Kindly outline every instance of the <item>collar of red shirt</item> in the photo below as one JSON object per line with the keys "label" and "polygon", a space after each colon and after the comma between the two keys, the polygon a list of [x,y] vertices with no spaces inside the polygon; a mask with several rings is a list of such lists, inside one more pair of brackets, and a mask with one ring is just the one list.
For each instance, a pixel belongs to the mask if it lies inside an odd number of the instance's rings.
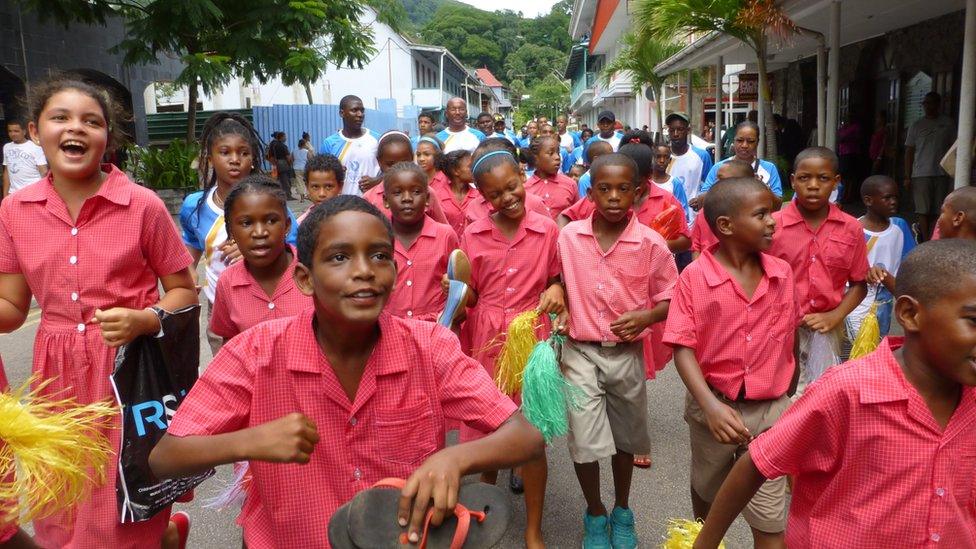
{"label": "collar of red shirt", "polygon": [[[108,175],[95,196],[100,196],[118,205],[125,206],[129,204],[131,196],[131,183],[125,173],[120,170],[112,164],[102,164],[100,169]],[[53,175],[50,171],[38,184],[29,186],[14,195],[19,200],[25,202],[43,202],[58,196],[53,186]]]}
{"label": "collar of red shirt", "polygon": [[[288,245],[288,247],[291,251],[292,255],[291,261],[285,272],[282,276],[281,280],[292,279],[297,261],[297,252],[294,246]],[[242,265],[245,272],[246,276],[238,278],[231,283],[231,287],[237,287],[248,286],[253,284],[257,284],[250,272]],[[277,293],[277,289],[276,287],[275,293]],[[279,287],[281,283],[279,280]]]}
{"label": "collar of red shirt", "polygon": [[[286,331],[290,340],[287,347],[298,349],[313,346],[316,360],[286,360],[286,366],[289,370],[313,373],[324,373],[324,368],[330,366],[328,360],[319,346],[313,325],[315,310],[313,306],[292,319],[293,325],[296,329]],[[371,369],[375,375],[383,375],[407,371],[410,366],[401,360],[391,360],[377,361],[375,357],[387,357],[396,356],[396,350],[387,347],[394,344],[393,340],[396,336],[393,323],[398,321],[385,310],[380,313],[378,321],[380,335],[367,361],[366,369]],[[420,324],[430,324],[434,327],[434,323],[416,323]]]}
{"label": "collar of red shirt", "polygon": [[[897,337],[889,336],[882,340],[876,351],[885,370],[873,377],[866,375],[859,392],[860,396],[859,401],[863,404],[873,404],[908,400],[911,392],[918,392],[907,380],[893,353],[903,346],[904,337]],[[962,394],[958,411],[965,403],[976,404],[976,388],[970,387],[963,387]],[[892,378],[898,381],[892,384]],[[866,373],[871,371],[865,369]]]}
{"label": "collar of red shirt", "polygon": [[[781,225],[786,226],[794,225],[800,223],[806,223],[799,210],[795,200],[791,200],[789,204],[783,209],[779,220]],[[827,223],[833,221],[843,223],[845,214],[834,204],[829,204],[828,215],[824,222]]]}
{"label": "collar of red shirt", "polygon": [[[628,213],[628,224],[617,240],[617,242],[640,242],[641,238],[638,227],[641,224],[637,221],[637,217],[632,208]],[[595,210],[587,219],[581,220],[582,222],[577,233],[578,236],[587,236],[595,239],[592,226],[596,214]]]}
{"label": "collar of red shirt", "polygon": [[[435,223],[439,223],[428,215],[424,215],[424,224],[421,231],[410,248],[421,238],[436,238],[437,232]],[[405,249],[398,239],[394,238],[395,249],[399,251],[404,251]]]}
{"label": "collar of red shirt", "polygon": [[[705,251],[699,259],[703,259],[708,267],[703,270],[704,277],[707,284],[711,287],[715,287],[719,286],[727,281],[731,281],[732,277],[725,267],[721,265],[714,256],[714,251],[718,245],[716,244]],[[777,261],[770,255],[763,253],[759,253],[761,264],[765,277],[785,279],[792,276],[792,271],[786,263],[781,261]]]}
{"label": "collar of red shirt", "polygon": [[[549,219],[527,208],[526,204],[526,213],[520,227],[528,231],[543,234],[546,232],[546,228],[545,221]],[[495,225],[490,215],[469,225],[468,231],[475,233],[480,233],[489,232],[495,229]]]}

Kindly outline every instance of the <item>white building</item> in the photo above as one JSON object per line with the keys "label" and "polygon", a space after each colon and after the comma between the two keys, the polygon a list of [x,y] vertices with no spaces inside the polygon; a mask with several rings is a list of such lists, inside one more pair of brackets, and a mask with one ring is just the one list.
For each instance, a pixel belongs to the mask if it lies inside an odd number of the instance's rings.
{"label": "white building", "polygon": [[569,30],[570,34],[577,43],[570,52],[570,60],[564,76],[572,81],[570,107],[580,122],[595,128],[599,111],[607,110],[613,111],[618,121],[636,128],[649,124],[650,102],[643,96],[634,96],[629,73],[617,74],[606,87],[601,82],[599,76],[604,66],[618,54],[621,47],[622,37],[630,28],[631,15],[627,12],[630,2],[620,2],[601,0],[575,0]]}
{"label": "white building", "polygon": [[[449,51],[443,47],[415,44],[376,19],[376,12],[367,9],[359,22],[373,31],[375,55],[362,68],[330,67],[323,78],[311,84],[312,99],[315,104],[337,104],[344,95],[357,95],[368,109],[380,109],[382,101],[395,100],[398,116],[414,116],[421,111],[441,112],[452,96],[466,97],[470,116],[476,116],[484,104],[496,112],[499,106],[490,88],[485,85]],[[245,109],[258,106],[309,104],[305,88],[299,84],[286,86],[277,77],[264,84],[235,77],[220,92],[201,98],[202,110]],[[178,90],[169,98],[159,98],[154,85],[146,89],[147,112],[186,110],[186,95],[184,90]]]}

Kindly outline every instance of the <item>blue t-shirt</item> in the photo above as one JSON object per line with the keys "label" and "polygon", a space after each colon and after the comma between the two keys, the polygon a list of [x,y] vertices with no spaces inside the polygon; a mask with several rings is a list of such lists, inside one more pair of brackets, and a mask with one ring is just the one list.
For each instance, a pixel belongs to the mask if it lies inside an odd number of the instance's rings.
{"label": "blue t-shirt", "polygon": [[701,158],[703,164],[702,173],[701,171],[703,180],[710,171],[714,163],[713,156],[706,151],[700,148],[691,145],[691,149]]}
{"label": "blue t-shirt", "polygon": [[584,151],[587,151],[592,144],[598,141],[604,141],[610,143],[615,153],[619,149],[621,140],[623,136],[623,132],[619,131],[615,131],[613,135],[609,138],[604,138],[598,133],[594,134],[590,139],[588,139],[584,145]]}
{"label": "blue t-shirt", "polygon": [[591,181],[590,172],[588,171],[581,175],[578,184],[578,194],[581,198],[586,196],[586,194],[591,186]]}
{"label": "blue t-shirt", "polygon": [[[765,160],[759,159],[758,165],[754,164],[755,173],[770,189],[778,198],[782,198],[783,194],[781,181],[778,170],[774,164]],[[725,163],[733,159],[735,157],[729,157],[712,166],[701,188],[700,193],[706,193],[717,181],[717,173],[720,167]]]}
{"label": "blue t-shirt", "polygon": [[[203,190],[189,194],[184,200],[179,214],[183,242],[189,247],[200,251],[205,267],[206,284],[202,284],[205,296],[212,302],[215,296],[216,282],[225,267],[219,248],[228,239],[223,209],[214,203],[213,196],[217,187],[213,187],[202,204],[198,204],[203,196]],[[298,223],[289,208],[288,214],[292,226],[286,238],[288,244],[295,245],[297,241]]]}

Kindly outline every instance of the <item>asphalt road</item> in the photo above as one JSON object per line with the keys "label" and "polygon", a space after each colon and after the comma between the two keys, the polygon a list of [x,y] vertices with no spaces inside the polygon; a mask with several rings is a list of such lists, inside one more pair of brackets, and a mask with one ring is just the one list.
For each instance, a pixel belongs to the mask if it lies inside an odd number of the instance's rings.
{"label": "asphalt road", "polygon": [[[647,383],[651,436],[653,443],[653,465],[651,469],[635,471],[631,502],[636,518],[642,547],[658,547],[662,541],[668,519],[674,517],[690,517],[689,478],[689,450],[687,428],[682,418],[684,389],[674,369],[669,366],[657,379]],[[564,439],[557,439],[548,449],[549,473],[544,531],[548,546],[556,548],[579,547],[582,529],[581,520],[584,505]],[[217,477],[209,480],[198,490],[195,503],[177,506],[188,511],[193,521],[189,546],[195,548],[240,548],[241,532],[235,522],[236,512],[228,510],[220,511],[202,508],[202,502],[220,491],[230,477],[229,467],[222,467]],[[0,335],[0,349],[10,383],[15,386],[29,377],[33,343],[40,311],[33,309],[24,327],[11,334]],[[522,545],[521,533],[524,529],[524,508],[521,498],[513,496],[514,518],[501,548],[518,547]],[[751,537],[745,524],[739,519],[728,536],[729,546],[739,548],[751,546]],[[603,466],[603,485],[606,502],[612,505],[613,493],[608,461]],[[210,352],[204,343],[201,349],[201,359],[209,362]],[[507,474],[502,473],[499,480],[500,485],[507,486]]]}

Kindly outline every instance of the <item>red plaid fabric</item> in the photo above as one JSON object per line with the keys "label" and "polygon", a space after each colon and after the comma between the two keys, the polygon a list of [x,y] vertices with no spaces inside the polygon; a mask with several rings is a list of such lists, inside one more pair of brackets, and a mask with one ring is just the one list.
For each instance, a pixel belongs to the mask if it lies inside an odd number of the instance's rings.
{"label": "red plaid fabric", "polygon": [[964,386],[961,401],[944,429],[937,423],[917,390],[907,381],[892,352],[901,346],[901,337],[884,340],[875,352],[855,361],[830,368],[772,427],[749,444],[750,455],[759,471],[769,479],[789,474],[795,479],[785,541],[789,547],[976,547],[976,389]]}
{"label": "red plaid fabric", "polygon": [[450,253],[459,247],[458,240],[451,226],[427,218],[420,234],[407,250],[399,240],[395,238],[395,258],[397,266],[397,278],[394,290],[386,307],[387,311],[396,316],[421,320],[436,321],[437,317],[442,311],[446,302],[446,296],[441,287],[441,280],[446,271]]}
{"label": "red plaid fabric", "polygon": [[795,368],[793,349],[795,330],[801,319],[791,269],[785,261],[765,254],[760,254],[764,274],[751,298],[746,296],[738,283],[717,260],[710,250],[682,271],[672,298],[663,338],[667,345],[693,348],[706,382],[730,399],[737,399],[744,385],[746,398],[754,400],[777,399],[787,391]]}
{"label": "red plaid fabric", "polygon": [[[479,193],[477,197],[469,203],[465,213],[466,226],[480,220],[488,217],[493,211],[489,202]],[[550,218],[549,211],[541,197],[526,191],[525,196],[525,207],[527,211],[531,211]]]}
{"label": "red plaid fabric", "polygon": [[430,455],[444,446],[446,420],[457,420],[485,431],[494,431],[517,410],[513,402],[499,392],[478,363],[462,353],[455,335],[437,324],[397,318],[384,311],[379,318],[380,337],[367,363],[355,399],[351,403],[319,346],[312,326],[314,310],[307,310],[295,318],[263,323],[239,335],[224,346],[182,403],[168,430],[173,436],[210,435],[231,432],[266,423],[294,412],[301,412],[316,424],[321,439],[307,465],[250,462],[254,482],[240,517],[247,546],[252,549],[283,547],[328,547],[327,526],[334,511],[360,491],[387,477],[407,477]]}
{"label": "red plaid fabric", "polygon": [[692,246],[691,247],[692,251],[701,253],[715,245],[719,242],[707,222],[704,213],[700,213],[695,219],[691,233]]}
{"label": "red plaid fabric", "polygon": [[305,309],[312,306],[312,298],[301,293],[295,284],[293,276],[297,260],[297,251],[291,247],[292,260],[288,268],[282,276],[272,296],[269,296],[249,272],[243,260],[228,267],[220,276],[217,286],[217,296],[214,302],[210,330],[218,336],[229,339],[250,328],[264,321],[295,316]]}
{"label": "red plaid fabric", "polygon": [[[363,198],[378,208],[389,217],[392,217],[392,212],[384,205],[383,184],[380,183],[375,186],[363,194]],[[433,189],[429,189],[429,195],[426,210],[426,214],[433,219],[441,223],[447,223],[447,220],[441,208],[441,203],[436,193]]]}
{"label": "red plaid fabric", "polygon": [[831,203],[828,216],[816,231],[812,231],[801,215],[794,201],[786,206],[773,214],[777,227],[769,253],[787,261],[793,269],[797,290],[803,314],[831,311],[839,305],[843,297],[847,282],[864,282],[868,270],[866,245],[862,227],[856,219],[843,212]]}
{"label": "red plaid fabric", "polygon": [[[95,310],[116,307],[142,309],[158,302],[158,278],[186,269],[192,261],[166,208],[154,192],[134,184],[114,166],[103,166],[107,176],[97,194],[85,201],[75,222],[53,186],[51,174],[4,200],[0,206],[0,272],[23,274],[43,311],[34,346],[33,372],[45,380],[52,379],[44,393],[73,397],[84,404],[115,397],[108,379],[114,367],[115,350],[105,346],[97,325],[91,322]],[[108,483],[94,489],[91,496],[70,512],[35,521],[35,540],[43,547],[94,548],[98,547],[137,548],[159,544],[170,513],[166,510],[147,522],[119,525],[115,488],[117,459],[112,459],[107,474]],[[120,422],[105,432],[116,449],[120,442]]]}
{"label": "red plaid fabric", "polygon": [[557,218],[561,212],[578,200],[578,186],[576,182],[562,173],[557,173],[551,178],[543,178],[538,175],[534,175],[527,180],[525,184],[526,192],[534,194],[542,198],[549,216],[553,219]]}
{"label": "red plaid fabric", "polygon": [[[569,334],[574,340],[619,342],[619,338],[610,331],[610,324],[625,312],[653,307],[656,303],[670,299],[678,275],[675,262],[663,238],[650,228],[643,225],[632,215],[629,224],[617,241],[606,253],[602,251],[593,233],[591,218],[573,222],[564,227],[558,238],[558,247],[567,294],[570,317]],[[645,330],[640,337],[648,337],[651,330]]]}
{"label": "red plaid fabric", "polygon": [[479,199],[480,195],[474,187],[470,187],[464,199],[459,203],[456,199],[447,176],[442,172],[438,171],[430,183],[431,190],[435,191],[448,224],[453,228],[458,238],[462,235],[466,224],[465,214],[469,204]]}
{"label": "red plaid fabric", "polygon": [[[675,206],[681,213],[682,219],[685,219],[684,209],[678,200],[670,193],[655,185],[651,185],[647,196],[642,203],[635,208],[638,221],[646,226],[650,226],[658,214],[670,206]],[[572,221],[590,218],[596,210],[596,206],[594,202],[585,196],[561,213]],[[681,226],[680,235],[691,237],[685,221]]]}

